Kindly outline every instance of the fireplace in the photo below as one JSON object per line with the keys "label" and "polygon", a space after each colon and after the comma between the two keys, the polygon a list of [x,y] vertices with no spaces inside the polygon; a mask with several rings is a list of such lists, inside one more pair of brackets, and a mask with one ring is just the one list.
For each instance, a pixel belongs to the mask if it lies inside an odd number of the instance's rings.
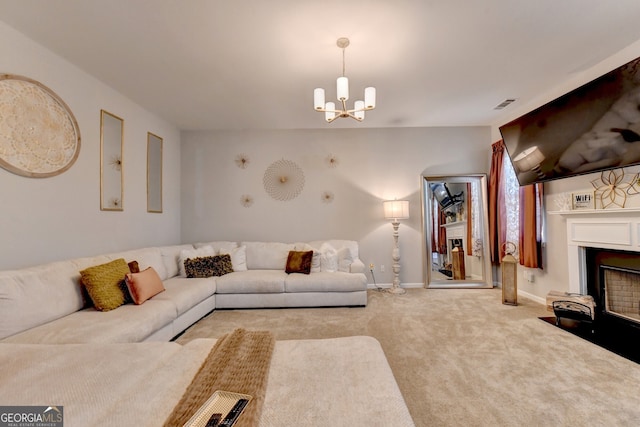
{"label": "fireplace", "polygon": [[634,348],[640,337],[640,209],[616,209],[612,210],[576,211],[560,212],[566,218],[569,285],[568,292],[592,295],[596,304],[593,334],[590,327],[588,333],[590,340],[630,359],[640,363],[640,353]]}
{"label": "fireplace", "polygon": [[590,247],[585,249],[585,261],[587,266],[587,293],[593,296],[596,302],[596,318],[602,320],[610,316],[616,317],[618,322],[630,322],[640,327],[640,254],[634,252],[597,248]]}

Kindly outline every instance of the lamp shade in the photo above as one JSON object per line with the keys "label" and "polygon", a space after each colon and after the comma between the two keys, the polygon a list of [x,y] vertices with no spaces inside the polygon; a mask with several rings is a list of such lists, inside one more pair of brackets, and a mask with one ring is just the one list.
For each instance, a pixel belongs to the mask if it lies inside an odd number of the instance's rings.
{"label": "lamp shade", "polygon": [[409,202],[405,200],[392,200],[383,202],[384,214],[385,219],[409,219]]}
{"label": "lamp shade", "polygon": [[525,172],[533,169],[541,164],[545,160],[545,156],[543,154],[537,146],[534,146],[527,149],[518,155],[514,159],[514,163],[518,171]]}

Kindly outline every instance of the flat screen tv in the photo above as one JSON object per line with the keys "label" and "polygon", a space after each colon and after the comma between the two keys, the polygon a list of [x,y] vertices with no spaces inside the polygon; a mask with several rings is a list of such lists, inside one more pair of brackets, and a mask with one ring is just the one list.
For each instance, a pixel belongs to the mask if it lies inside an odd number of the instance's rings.
{"label": "flat screen tv", "polygon": [[520,184],[524,185],[609,169],[628,166],[640,163],[640,57],[536,109],[500,127],[500,131]]}

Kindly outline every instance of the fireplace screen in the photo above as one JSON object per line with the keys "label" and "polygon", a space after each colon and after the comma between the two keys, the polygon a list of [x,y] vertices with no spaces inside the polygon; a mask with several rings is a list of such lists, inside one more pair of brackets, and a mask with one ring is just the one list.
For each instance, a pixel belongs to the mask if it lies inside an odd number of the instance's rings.
{"label": "fireplace screen", "polygon": [[601,266],[602,275],[605,293],[605,310],[610,313],[627,319],[636,322],[640,322],[640,271],[608,266]]}

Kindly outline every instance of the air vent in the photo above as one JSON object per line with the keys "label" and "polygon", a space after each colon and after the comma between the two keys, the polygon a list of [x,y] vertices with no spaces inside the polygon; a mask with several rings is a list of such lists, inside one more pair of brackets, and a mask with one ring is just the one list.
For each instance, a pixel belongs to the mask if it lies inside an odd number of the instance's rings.
{"label": "air vent", "polygon": [[494,106],[494,110],[500,110],[504,108],[512,103],[516,101],[516,99],[505,99],[505,100],[495,107]]}

